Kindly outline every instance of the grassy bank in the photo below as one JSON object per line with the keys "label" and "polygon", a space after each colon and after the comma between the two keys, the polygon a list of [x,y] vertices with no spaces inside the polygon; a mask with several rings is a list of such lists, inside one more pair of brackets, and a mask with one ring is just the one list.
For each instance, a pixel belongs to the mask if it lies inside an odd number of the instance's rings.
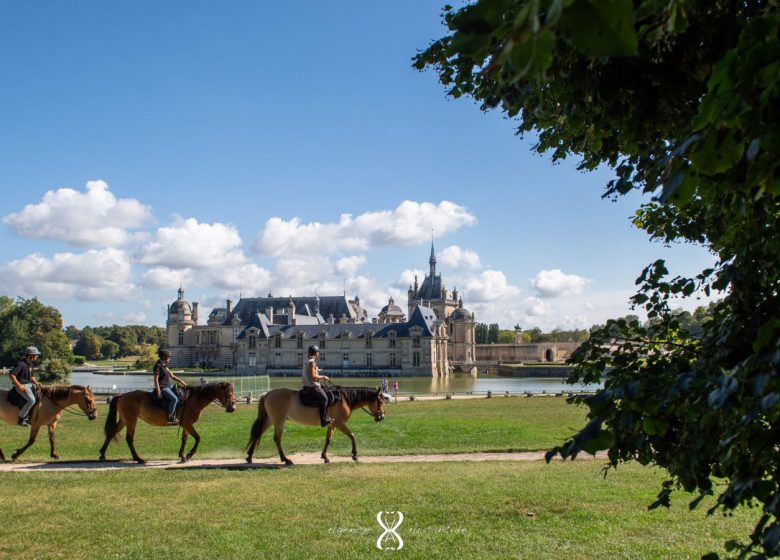
{"label": "grassy bank", "polygon": [[[387,417],[382,423],[375,423],[371,417],[359,410],[354,412],[349,424],[358,438],[359,454],[446,453],[480,451],[536,450],[547,449],[559,443],[575,429],[584,425],[584,409],[566,404],[563,398],[526,398],[515,397],[454,401],[404,401],[387,405]],[[257,404],[239,406],[236,413],[227,415],[221,407],[208,406],[196,427],[203,438],[197,457],[241,457],[249,436],[249,430],[256,416]],[[96,459],[103,440],[103,427],[107,406],[99,405],[98,420],[91,422],[82,417],[64,414],[57,432],[57,449],[65,460]],[[180,442],[177,428],[152,428],[140,421],[136,436],[136,446],[142,457],[150,459],[174,459]],[[283,442],[286,452],[320,451],[324,442],[324,430],[287,423]],[[26,440],[29,430],[2,424],[0,428],[0,447],[8,456]],[[34,446],[21,457],[25,461],[48,460],[48,441],[44,429]],[[329,453],[349,455],[349,440],[337,431]],[[115,459],[130,459],[130,454],[123,439],[109,447],[108,456]],[[265,434],[255,456],[266,457],[277,455],[271,436]]]}
{"label": "grassy bank", "polygon": [[660,473],[632,464],[603,479],[598,461],[546,464],[536,461],[525,463],[459,463],[371,465],[345,464],[284,469],[167,471],[135,469],[121,472],[83,473],[7,473],[0,475],[0,495],[5,513],[2,534],[21,537],[0,539],[0,557],[13,558],[23,549],[25,558],[145,559],[150,558],[367,558],[381,553],[374,546],[382,531],[375,520],[378,511],[402,511],[406,519],[397,531],[405,541],[404,550],[392,554],[406,558],[635,558],[697,558],[707,550],[720,550],[721,542],[747,534],[756,517],[745,510],[730,518],[706,516],[703,511],[688,512],[681,494],[671,511],[646,511],[658,488]]}

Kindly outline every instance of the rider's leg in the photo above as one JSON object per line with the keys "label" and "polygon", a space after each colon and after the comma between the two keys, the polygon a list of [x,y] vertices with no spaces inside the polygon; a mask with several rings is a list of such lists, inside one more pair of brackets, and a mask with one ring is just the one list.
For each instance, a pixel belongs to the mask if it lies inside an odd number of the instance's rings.
{"label": "rider's leg", "polygon": [[19,411],[19,416],[20,420],[25,419],[32,408],[36,404],[36,399],[34,391],[34,387],[32,383],[22,385],[26,388],[26,391],[19,394],[27,401],[25,404]]}
{"label": "rider's leg", "polygon": [[170,387],[166,387],[161,390],[162,397],[168,400],[168,418],[170,419],[175,418],[175,412],[178,405],[179,400],[174,391]]}
{"label": "rider's leg", "polygon": [[320,400],[320,407],[319,405],[320,414],[321,426],[325,427],[331,420],[327,415],[327,403],[328,401],[326,393],[322,387],[315,386],[314,389]]}

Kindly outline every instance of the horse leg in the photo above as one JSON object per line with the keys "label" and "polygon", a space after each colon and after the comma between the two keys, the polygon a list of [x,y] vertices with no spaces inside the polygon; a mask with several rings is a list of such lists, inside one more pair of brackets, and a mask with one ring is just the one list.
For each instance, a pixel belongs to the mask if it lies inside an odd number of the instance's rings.
{"label": "horse leg", "polygon": [[126,422],[127,433],[126,434],[126,441],[128,446],[130,450],[134,461],[138,462],[139,464],[143,464],[146,462],[138,455],[134,445],[134,436],[137,422],[137,418],[133,419],[128,419]]}
{"label": "horse leg", "polygon": [[274,424],[274,441],[277,447],[280,459],[283,462],[288,466],[292,466],[294,463],[290,459],[286,457],[283,451],[281,444],[282,435],[284,427],[284,420],[280,420]]}
{"label": "horse leg", "polygon": [[5,463],[6,461],[4,453],[3,454],[2,449],[0,449],[0,462]]}
{"label": "horse leg", "polygon": [[325,445],[322,452],[321,457],[327,465],[330,462],[327,456],[327,450],[331,441],[333,434],[335,429],[332,423],[328,426],[325,441]]}
{"label": "horse leg", "polygon": [[191,424],[188,424],[186,428],[194,438],[195,442],[193,446],[186,456],[186,461],[192,458],[196,452],[199,445],[200,440],[200,436]]}
{"label": "horse leg", "polygon": [[354,461],[358,460],[355,435],[349,429],[346,424],[343,420],[339,420],[336,425],[337,428],[350,438],[352,445],[352,457]]}
{"label": "horse leg", "polygon": [[60,459],[60,456],[56,453],[55,448],[55,433],[57,425],[57,420],[51,424],[47,426],[50,445],[50,454],[51,458],[56,459]]}
{"label": "horse leg", "polygon": [[179,454],[180,462],[185,463],[187,459],[185,458],[184,451],[187,440],[189,434],[186,427],[183,427],[182,432],[181,446],[180,447]]}
{"label": "horse leg", "polygon": [[12,455],[12,461],[16,461],[20,455],[34,443],[36,439],[38,432],[40,428],[39,426],[33,425],[30,432],[30,436],[27,443],[23,447],[19,449],[14,453]]}
{"label": "horse leg", "polygon": [[100,450],[100,461],[107,461],[105,454],[111,442],[125,426],[124,421],[120,418],[112,435],[107,437],[103,445]]}

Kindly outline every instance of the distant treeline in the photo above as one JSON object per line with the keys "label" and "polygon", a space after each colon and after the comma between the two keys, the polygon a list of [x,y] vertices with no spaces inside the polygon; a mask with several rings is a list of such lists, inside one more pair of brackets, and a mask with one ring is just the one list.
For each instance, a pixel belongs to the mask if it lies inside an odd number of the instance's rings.
{"label": "distant treeline", "polygon": [[[475,339],[477,344],[501,343],[506,344],[515,342],[519,333],[522,343],[561,342],[583,342],[588,339],[592,330],[602,327],[604,325],[594,325],[589,329],[577,329],[571,330],[555,329],[549,332],[543,332],[538,326],[528,330],[523,330],[518,326],[511,330],[501,329],[497,323],[490,324],[478,323],[475,326]],[[715,303],[711,303],[707,306],[698,306],[693,313],[681,310],[676,311],[676,316],[682,327],[695,336],[703,332],[702,325],[711,317]],[[635,320],[639,321],[639,317],[635,315],[628,315],[622,318],[628,321]],[[645,326],[652,328],[654,321],[645,321]]]}
{"label": "distant treeline", "polygon": [[121,326],[117,325],[94,327],[86,326],[80,330],[72,325],[65,328],[65,334],[69,341],[75,341],[73,351],[76,356],[83,356],[86,360],[112,359],[141,354],[150,346],[159,347],[165,346],[166,338],[166,332],[162,327],[135,325]]}

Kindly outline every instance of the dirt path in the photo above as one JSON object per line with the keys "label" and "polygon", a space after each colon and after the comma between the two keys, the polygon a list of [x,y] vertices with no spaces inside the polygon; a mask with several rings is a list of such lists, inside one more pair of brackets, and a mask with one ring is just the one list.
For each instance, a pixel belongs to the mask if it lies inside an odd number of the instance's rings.
{"label": "dirt path", "polygon": [[[232,469],[277,468],[283,467],[276,457],[255,458],[255,462],[250,465],[239,459],[196,459],[184,464],[173,461],[149,461],[144,466],[127,461],[103,462],[94,461],[78,462],[22,463],[8,463],[0,464],[0,472],[53,472],[76,471],[112,471],[128,469],[211,469]],[[495,453],[473,453],[361,456],[359,463],[438,462],[453,461],[457,462],[508,461],[538,461],[544,459],[544,452],[499,452]],[[307,465],[322,464],[319,453],[299,453],[288,456],[296,465]],[[330,455],[331,463],[352,463],[351,457]],[[579,459],[593,459],[591,455],[583,454]],[[597,458],[604,458],[603,454]]]}

